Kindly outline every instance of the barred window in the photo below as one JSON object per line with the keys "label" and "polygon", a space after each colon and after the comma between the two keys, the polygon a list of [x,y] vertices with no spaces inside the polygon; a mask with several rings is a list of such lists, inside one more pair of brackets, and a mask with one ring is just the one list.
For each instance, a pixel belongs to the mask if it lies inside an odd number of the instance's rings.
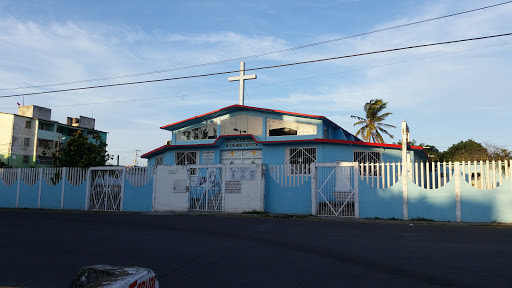
{"label": "barred window", "polygon": [[36,158],[36,160],[38,164],[49,165],[53,164],[53,157],[45,155],[37,155]]}
{"label": "barred window", "polygon": [[[368,176],[374,176],[381,175],[378,172],[379,166],[370,164],[377,164],[382,162],[382,152],[372,151],[354,151],[354,162],[358,162],[360,167],[361,176],[366,176],[368,173]],[[367,163],[369,164],[367,168]]]}
{"label": "barred window", "polygon": [[[182,152],[175,152],[175,165],[193,165],[197,164],[198,156],[198,152],[196,151],[186,151]],[[196,170],[198,169],[193,168],[191,169],[190,170],[190,175],[197,175]]]}
{"label": "barred window", "polygon": [[316,162],[317,158],[317,152],[316,147],[299,147],[295,148],[286,148],[286,155],[287,173],[291,175],[304,175],[311,174],[311,169],[310,167],[312,163]]}
{"label": "barred window", "polygon": [[163,156],[158,156],[160,157],[156,157],[155,160],[155,165],[154,163],[155,167],[157,165],[162,165],[163,163]]}

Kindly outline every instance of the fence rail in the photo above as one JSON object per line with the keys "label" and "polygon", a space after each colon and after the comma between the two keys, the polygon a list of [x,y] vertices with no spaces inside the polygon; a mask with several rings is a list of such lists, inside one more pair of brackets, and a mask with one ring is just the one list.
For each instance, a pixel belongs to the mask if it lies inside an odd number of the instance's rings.
{"label": "fence rail", "polygon": [[275,163],[267,165],[271,177],[279,184],[283,187],[297,187],[304,184],[307,181],[311,179],[311,169],[310,165],[304,164]]}
{"label": "fence rail", "polygon": [[485,161],[440,162],[416,162],[410,165],[408,169],[404,169],[402,163],[360,163],[359,168],[359,174],[361,178],[365,183],[374,188],[387,188],[392,186],[399,181],[403,171],[408,171],[408,175],[411,180],[419,186],[426,189],[437,189],[447,184],[453,176],[455,165],[459,165],[462,178],[475,188],[484,189],[492,189],[500,186],[509,177],[512,172],[512,160],[500,161],[490,160]]}

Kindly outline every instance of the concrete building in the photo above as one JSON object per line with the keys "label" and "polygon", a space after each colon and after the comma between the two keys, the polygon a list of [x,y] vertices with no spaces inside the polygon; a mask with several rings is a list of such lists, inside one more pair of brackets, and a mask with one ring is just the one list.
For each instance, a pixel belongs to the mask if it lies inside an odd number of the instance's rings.
{"label": "concrete building", "polygon": [[95,129],[95,119],[87,117],[81,116],[77,118],[68,117],[66,124],[51,120],[51,109],[33,105],[19,107],[18,114],[4,113],[0,111],[0,160],[10,167],[40,167],[52,165],[53,159],[50,155],[56,151],[59,143],[65,143],[75,132],[80,131],[92,141],[95,134],[98,134],[106,143],[107,133]]}
{"label": "concrete building", "polygon": [[[163,146],[146,153],[141,157],[148,159],[148,165],[227,164],[266,164],[279,163],[292,164],[286,174],[309,174],[309,165],[314,162],[334,162],[343,161],[364,163],[401,162],[401,145],[364,142],[324,116],[305,114],[239,105],[233,105],[221,109],[161,127],[161,128],[172,132],[172,139]],[[412,147],[412,151],[409,156],[412,162],[417,161],[429,161],[422,147]]]}

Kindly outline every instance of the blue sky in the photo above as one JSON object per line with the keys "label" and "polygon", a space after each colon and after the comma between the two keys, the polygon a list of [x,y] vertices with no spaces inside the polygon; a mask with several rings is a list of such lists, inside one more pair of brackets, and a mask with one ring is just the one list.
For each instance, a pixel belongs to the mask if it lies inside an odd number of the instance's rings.
{"label": "blue sky", "polygon": [[[0,1],[0,95],[12,94],[227,71],[239,69],[239,61],[132,77],[121,76],[171,69],[269,52],[351,35],[499,3],[503,1],[460,1],[456,0],[402,1],[263,1]],[[454,143],[468,139],[512,148],[512,137],[508,132],[511,64],[512,60],[512,36],[501,38],[368,56],[268,70],[257,71],[258,79],[246,82],[246,105],[322,115],[331,119],[352,133],[357,132],[349,115],[363,115],[363,104],[373,98],[381,98],[388,102],[389,123],[399,127],[402,120],[408,120],[412,138],[444,150]],[[132,164],[137,149],[143,153],[160,146],[170,139],[170,133],[158,127],[230,105],[238,103],[238,84],[227,81],[227,75],[204,78],[31,96],[25,96],[24,103],[51,107],[53,120],[64,122],[67,116],[95,116],[97,129],[108,131],[109,153],[120,156],[121,164]],[[473,13],[301,49],[246,60],[246,69],[428,43],[512,32],[512,3]],[[2,98],[0,102],[0,111],[14,113],[21,98]],[[29,86],[71,82],[106,77],[120,77],[107,80],[25,89],[7,89]],[[400,133],[399,128],[390,130],[396,139],[384,138],[388,142],[396,141]]]}

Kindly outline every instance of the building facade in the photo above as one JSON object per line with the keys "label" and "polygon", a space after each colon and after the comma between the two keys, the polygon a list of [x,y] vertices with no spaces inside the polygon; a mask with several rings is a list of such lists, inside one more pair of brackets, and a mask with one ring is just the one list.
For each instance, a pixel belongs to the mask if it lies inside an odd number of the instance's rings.
{"label": "building facade", "polygon": [[[288,174],[310,174],[309,165],[314,162],[335,162],[339,161],[367,163],[396,162],[401,161],[401,145],[374,143],[364,142],[327,118],[322,116],[267,109],[240,105],[233,105],[221,109],[161,127],[161,128],[172,132],[172,139],[162,146],[141,156],[148,159],[148,165],[233,164],[263,164],[281,163],[290,164]],[[422,147],[413,147],[410,153],[411,161],[429,161]]]}
{"label": "building facade", "polygon": [[75,132],[80,131],[93,142],[94,135],[98,134],[105,143],[107,139],[107,133],[95,129],[95,119],[87,117],[81,116],[77,118],[68,117],[66,124],[51,120],[51,109],[33,105],[19,107],[17,114],[4,113],[0,112],[0,160],[10,167],[18,167],[22,168],[51,166],[53,163],[52,153],[57,151],[59,144],[65,143]]}

